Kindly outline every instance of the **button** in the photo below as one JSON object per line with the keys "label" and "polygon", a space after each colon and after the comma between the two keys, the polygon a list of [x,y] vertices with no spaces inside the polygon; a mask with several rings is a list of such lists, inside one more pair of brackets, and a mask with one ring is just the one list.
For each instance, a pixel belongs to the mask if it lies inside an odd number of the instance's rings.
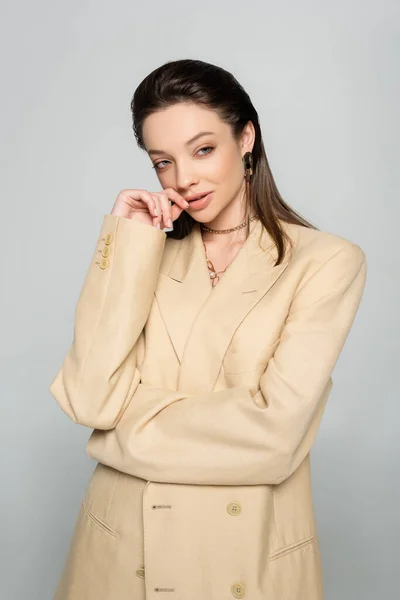
{"label": "button", "polygon": [[227,506],[227,510],[230,515],[235,516],[239,515],[241,512],[241,505],[237,502],[230,502]]}
{"label": "button", "polygon": [[109,262],[107,258],[102,258],[100,261],[99,265],[102,270],[107,269]]}
{"label": "button", "polygon": [[236,598],[242,598],[245,596],[245,592],[244,587],[242,584],[238,583],[231,585],[231,589],[232,595]]}
{"label": "button", "polygon": [[110,247],[108,246],[104,246],[104,248],[102,250],[102,256],[104,257],[108,257],[110,255],[111,251]]}
{"label": "button", "polygon": [[106,245],[110,245],[113,239],[113,235],[114,234],[111,233],[107,234],[107,235],[105,239],[105,243]]}
{"label": "button", "polygon": [[145,578],[145,568],[143,567],[136,569],[136,575],[141,578]]}

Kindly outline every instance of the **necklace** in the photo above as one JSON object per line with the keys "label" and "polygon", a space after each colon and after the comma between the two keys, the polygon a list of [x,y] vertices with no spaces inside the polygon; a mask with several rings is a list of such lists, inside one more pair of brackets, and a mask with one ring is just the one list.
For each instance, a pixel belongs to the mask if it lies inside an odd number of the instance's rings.
{"label": "necklace", "polygon": [[[220,279],[220,275],[226,271],[227,267],[220,271],[216,271],[216,270],[211,260],[208,258],[206,246],[203,240],[203,244],[205,252],[208,270],[209,270],[209,274],[213,288],[217,284]],[[231,232],[242,228],[246,225],[247,221],[245,221],[237,226],[229,229],[221,230],[214,230],[206,227],[202,224],[202,229],[209,232],[214,233],[222,234]],[[248,219],[249,222],[254,220],[257,216],[255,214]]]}
{"label": "necklace", "polygon": [[226,271],[226,268],[220,271],[216,271],[216,270],[213,264],[207,255],[207,250],[204,242],[203,240],[203,244],[205,252],[208,270],[209,270],[209,274],[212,284],[213,288],[216,285],[220,278],[220,274],[221,274]]}
{"label": "necklace", "polygon": [[203,224],[201,224],[201,226],[202,230],[208,232],[218,234],[225,234],[230,233],[236,230],[238,230],[246,226],[247,222],[250,222],[257,218],[256,215],[252,215],[248,220],[246,220],[239,225],[232,228],[226,229],[216,230],[218,229],[212,229],[207,227]]}

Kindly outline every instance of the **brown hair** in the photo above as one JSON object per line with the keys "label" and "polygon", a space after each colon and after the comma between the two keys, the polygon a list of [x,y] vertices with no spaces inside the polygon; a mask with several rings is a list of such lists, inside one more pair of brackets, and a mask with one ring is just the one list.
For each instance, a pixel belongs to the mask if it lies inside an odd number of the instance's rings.
{"label": "brown hair", "polygon": [[[238,141],[246,124],[251,121],[255,129],[255,137],[253,149],[253,174],[251,184],[246,186],[246,213],[256,214],[275,242],[278,252],[276,264],[280,264],[286,249],[286,243],[291,241],[281,226],[279,220],[315,229],[317,228],[302,217],[285,202],[279,193],[269,166],[263,142],[258,115],[246,91],[231,73],[218,66],[200,60],[184,59],[168,62],[152,71],[139,85],[135,91],[131,103],[133,123],[132,127],[138,146],[145,150],[142,132],[144,119],[158,110],[183,102],[195,103],[216,111],[222,120],[231,126],[233,136]],[[196,221],[184,210],[175,221],[173,230],[167,232],[167,236],[177,239],[181,239],[189,234]]]}

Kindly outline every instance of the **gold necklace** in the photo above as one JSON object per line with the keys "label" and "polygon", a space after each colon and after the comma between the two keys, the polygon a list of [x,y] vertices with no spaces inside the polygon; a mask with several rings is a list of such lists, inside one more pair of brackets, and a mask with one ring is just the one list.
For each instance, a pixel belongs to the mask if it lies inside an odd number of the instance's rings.
{"label": "gold necklace", "polygon": [[236,230],[238,230],[246,226],[247,222],[250,222],[257,218],[256,215],[252,215],[251,217],[243,222],[239,225],[232,228],[219,230],[209,228],[202,224],[201,225],[202,230],[208,232],[218,234],[225,234],[230,233]]}
{"label": "gold necklace", "polygon": [[227,268],[226,266],[223,270],[217,272],[213,264],[207,255],[207,250],[204,241],[203,242],[208,269],[209,271],[209,275],[212,282],[212,286],[214,287],[219,280],[220,278],[220,274],[225,272]]}
{"label": "gold necklace", "polygon": [[[220,275],[226,271],[227,267],[220,271],[216,271],[216,270],[212,262],[207,255],[207,250],[204,241],[203,242],[208,269],[209,271],[209,275],[212,282],[213,288],[217,284],[220,279]],[[213,233],[228,233],[242,228],[246,225],[247,221],[244,222],[237,226],[236,227],[224,230],[214,230],[206,227],[202,225],[202,228],[206,231]],[[257,216],[255,214],[248,219],[249,222],[254,220]]]}

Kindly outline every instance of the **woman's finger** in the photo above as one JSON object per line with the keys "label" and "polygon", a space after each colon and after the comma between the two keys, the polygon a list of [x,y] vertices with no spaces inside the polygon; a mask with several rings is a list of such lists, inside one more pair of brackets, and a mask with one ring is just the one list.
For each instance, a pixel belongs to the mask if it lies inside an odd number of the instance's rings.
{"label": "woman's finger", "polygon": [[153,220],[153,225],[160,228],[164,228],[164,227],[161,203],[157,193],[151,193],[154,202],[155,208],[154,212],[155,216]]}
{"label": "woman's finger", "polygon": [[120,194],[118,198],[127,203],[133,210],[137,210],[135,203],[139,202],[143,204],[147,209],[150,215],[156,216],[157,206],[152,194],[148,191],[143,189],[124,189]]}
{"label": "woman's finger", "polygon": [[182,207],[182,209],[186,209],[189,205],[189,204],[182,195],[172,188],[165,188],[162,193],[166,193],[169,198],[175,203]]}
{"label": "woman's finger", "polygon": [[180,215],[183,211],[184,209],[180,206],[177,205],[179,204],[172,204],[171,209],[171,215],[172,221],[175,221]]}
{"label": "woman's finger", "polygon": [[159,192],[158,197],[160,204],[162,213],[163,221],[166,227],[171,228],[173,227],[172,221],[171,208],[171,203],[166,193],[160,193]]}

